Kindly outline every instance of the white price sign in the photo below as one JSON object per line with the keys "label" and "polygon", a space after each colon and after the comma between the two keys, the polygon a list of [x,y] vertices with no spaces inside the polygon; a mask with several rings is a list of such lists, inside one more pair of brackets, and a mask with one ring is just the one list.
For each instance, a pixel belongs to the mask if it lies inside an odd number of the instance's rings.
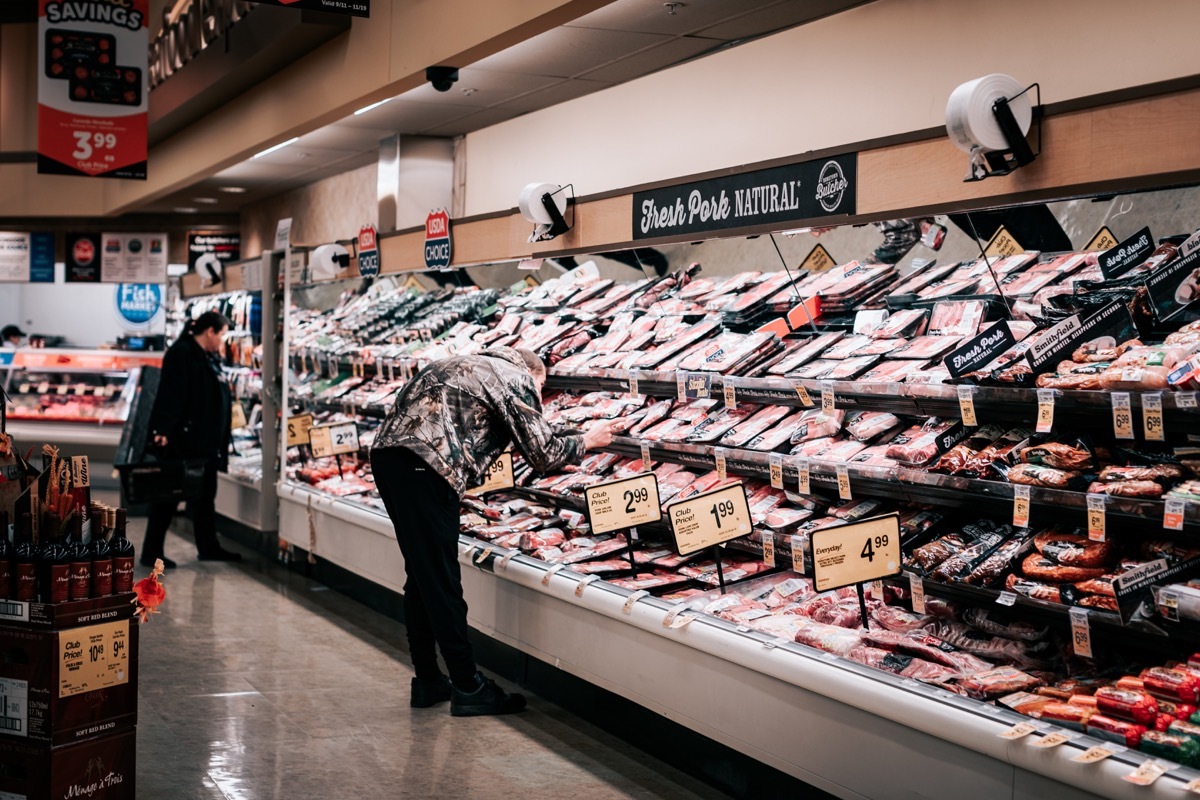
{"label": "white price sign", "polygon": [[1117,439],[1129,440],[1134,438],[1132,423],[1131,401],[1129,392],[1112,392],[1111,397],[1112,413],[1114,434]]}
{"label": "white price sign", "polygon": [[1088,494],[1086,498],[1087,507],[1088,535],[1092,541],[1103,542],[1106,537],[1106,505],[1108,496],[1104,494]]}
{"label": "white price sign", "polygon": [[310,432],[313,427],[313,414],[306,414],[287,418],[287,447],[291,447],[310,443]]}
{"label": "white price sign", "polygon": [[909,574],[909,581],[912,606],[914,613],[921,614],[926,614],[926,602],[923,579],[919,576],[914,574]]}
{"label": "white price sign", "polygon": [[739,482],[720,489],[691,497],[668,506],[666,510],[677,550],[682,555],[688,555],[718,544],[748,535],[752,532],[752,523],[745,491],[743,484]]}
{"label": "white price sign", "polygon": [[632,396],[636,397],[640,395],[639,386],[639,370],[631,370],[629,374],[628,385],[628,393]]}
{"label": "white price sign", "polygon": [[593,533],[601,534],[658,521],[662,518],[657,479],[653,473],[644,473],[636,476],[586,487],[585,493],[587,516]]}
{"label": "white price sign", "polygon": [[782,490],[784,488],[783,473],[783,455],[776,453],[772,453],[769,457],[769,470],[770,484],[773,488]]}
{"label": "white price sign", "polygon": [[974,399],[975,387],[967,385],[962,385],[957,387],[957,392],[960,408],[960,415],[964,425],[970,427],[974,427],[978,425],[974,404]]}
{"label": "white price sign", "polygon": [[839,494],[839,498],[843,500],[849,500],[853,499],[851,489],[848,467],[845,463],[836,465],[836,474]]}
{"label": "white price sign", "polygon": [[763,553],[763,560],[766,566],[772,568],[776,567],[775,546],[774,534],[769,531],[763,531],[762,535]]}
{"label": "white price sign", "polygon": [[1161,393],[1144,393],[1141,398],[1142,402],[1144,436],[1147,441],[1164,441],[1165,437]]}
{"label": "white price sign", "polygon": [[1091,642],[1088,609],[1077,607],[1072,607],[1069,612],[1072,636],[1072,642],[1075,654],[1083,658],[1092,658],[1093,654]]}
{"label": "white price sign", "polygon": [[1028,485],[1016,485],[1013,487],[1014,493],[1013,516],[1013,526],[1017,528],[1024,528],[1029,527],[1030,511],[1031,490]]}
{"label": "white price sign", "polygon": [[801,460],[798,464],[798,493],[807,496],[811,495],[811,487],[810,462],[807,460]]}
{"label": "white price sign", "polygon": [[714,455],[715,467],[719,480],[725,480],[727,476],[727,451],[723,448],[715,448]]}
{"label": "white price sign", "polygon": [[1049,433],[1053,427],[1055,400],[1055,389],[1037,389],[1038,408],[1036,432],[1040,433]]}
{"label": "white price sign", "polygon": [[650,445],[648,441],[643,440],[639,443],[641,458],[645,469],[650,471],[652,464]]}
{"label": "white price sign", "polygon": [[821,385],[821,403],[822,413],[828,416],[833,416],[835,409],[835,395],[832,383],[828,381],[824,381]]}
{"label": "white price sign", "polygon": [[355,422],[346,422],[333,425],[313,427],[309,430],[310,442],[314,456],[323,457],[356,452],[360,449],[357,426]]}
{"label": "white price sign", "polygon": [[515,483],[513,472],[512,452],[504,452],[489,466],[485,474],[483,482],[480,486],[468,490],[468,494],[477,495],[500,490],[512,488]]}
{"label": "white price sign", "polygon": [[813,551],[814,585],[818,593],[846,586],[874,581],[899,574],[901,565],[899,515],[894,514],[814,532],[811,537]]}
{"label": "white price sign", "polygon": [[737,404],[736,393],[736,386],[733,378],[726,376],[723,380],[723,396],[725,408],[735,409]]}
{"label": "white price sign", "polygon": [[806,574],[804,554],[804,549],[801,543],[801,538],[794,535],[790,537],[792,561],[792,570],[802,575]]}

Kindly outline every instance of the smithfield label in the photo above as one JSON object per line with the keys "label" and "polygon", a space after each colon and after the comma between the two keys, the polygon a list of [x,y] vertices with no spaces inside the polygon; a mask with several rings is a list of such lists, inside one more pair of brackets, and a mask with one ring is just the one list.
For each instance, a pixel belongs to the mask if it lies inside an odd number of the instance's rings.
{"label": "smithfield label", "polygon": [[426,269],[448,269],[452,259],[452,245],[450,229],[450,221],[447,211],[443,208],[430,213],[427,217],[424,254]]}
{"label": "smithfield label", "polygon": [[378,275],[380,271],[380,254],[378,249],[376,228],[370,225],[361,227],[358,236],[358,266],[360,274],[364,277],[372,277]]}
{"label": "smithfield label", "polygon": [[857,154],[840,156],[634,193],[633,236],[634,240],[779,223],[787,223],[828,216],[848,216],[856,213],[856,186]]}

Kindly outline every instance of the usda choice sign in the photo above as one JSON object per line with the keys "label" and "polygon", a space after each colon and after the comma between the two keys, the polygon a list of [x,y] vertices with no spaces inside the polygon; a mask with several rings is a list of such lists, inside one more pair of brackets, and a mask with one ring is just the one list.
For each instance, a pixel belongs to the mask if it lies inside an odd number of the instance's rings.
{"label": "usda choice sign", "polygon": [[426,225],[424,255],[426,268],[443,270],[449,268],[452,258],[452,243],[450,231],[450,221],[447,211],[443,208],[430,213],[427,218]]}

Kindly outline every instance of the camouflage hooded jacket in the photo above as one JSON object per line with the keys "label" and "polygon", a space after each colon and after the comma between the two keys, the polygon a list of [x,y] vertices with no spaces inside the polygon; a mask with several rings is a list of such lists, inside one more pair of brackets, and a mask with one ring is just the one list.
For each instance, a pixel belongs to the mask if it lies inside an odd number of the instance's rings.
{"label": "camouflage hooded jacket", "polygon": [[519,354],[508,348],[494,348],[485,355],[457,356],[437,361],[416,375],[399,396],[376,436],[372,449],[403,447],[415,453],[447,481],[461,495],[467,489],[481,484],[486,470],[511,441],[535,471],[546,472],[583,459],[584,451],[582,436],[556,434],[543,416],[538,388]]}

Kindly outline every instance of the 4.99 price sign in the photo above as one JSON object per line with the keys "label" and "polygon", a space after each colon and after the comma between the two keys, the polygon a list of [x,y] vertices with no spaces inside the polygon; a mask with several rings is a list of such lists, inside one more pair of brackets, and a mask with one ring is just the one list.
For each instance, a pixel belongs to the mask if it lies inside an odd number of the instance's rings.
{"label": "4.99 price sign", "polygon": [[148,91],[146,85],[148,49],[147,20],[150,0],[39,0],[38,115],[38,173],[46,173],[134,179],[146,179],[148,116]]}

